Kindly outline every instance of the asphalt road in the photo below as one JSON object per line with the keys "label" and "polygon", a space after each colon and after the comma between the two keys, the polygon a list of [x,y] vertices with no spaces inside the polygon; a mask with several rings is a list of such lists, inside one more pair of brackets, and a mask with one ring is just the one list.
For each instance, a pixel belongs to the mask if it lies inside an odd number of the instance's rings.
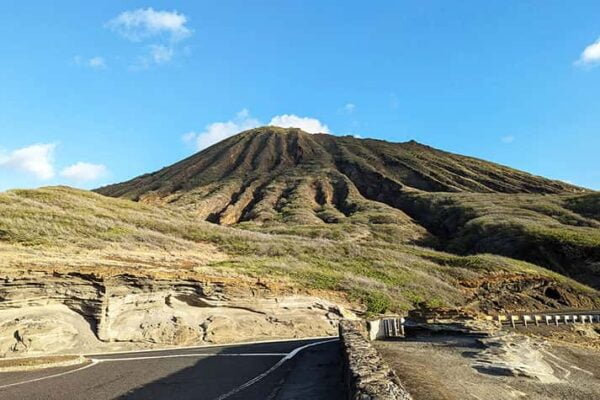
{"label": "asphalt road", "polygon": [[87,356],[93,361],[83,365],[23,372],[0,373],[0,400],[50,399],[64,400],[81,399],[89,400],[120,399],[150,399],[243,400],[344,399],[339,343],[336,339],[317,339],[215,347],[207,347],[94,355]]}

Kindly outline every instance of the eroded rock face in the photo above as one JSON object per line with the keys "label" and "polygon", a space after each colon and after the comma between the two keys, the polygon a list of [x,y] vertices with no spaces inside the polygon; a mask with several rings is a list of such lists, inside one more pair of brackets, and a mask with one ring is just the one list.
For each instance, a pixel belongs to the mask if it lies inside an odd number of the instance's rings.
{"label": "eroded rock face", "polygon": [[188,280],[155,280],[124,275],[105,279],[74,274],[56,274],[49,276],[21,276],[0,280],[0,357],[7,357],[45,353],[86,352],[144,347],[179,345],[200,345],[210,343],[226,343],[252,340],[332,335],[336,333],[338,321],[350,313],[342,307],[326,300],[304,295],[276,295],[260,287],[231,287],[219,282],[204,282]]}
{"label": "eroded rock face", "polygon": [[486,347],[474,356],[476,361],[473,363],[473,367],[478,371],[494,375],[499,375],[518,376],[537,379],[543,383],[558,383],[561,381],[554,375],[552,366],[544,359],[544,344],[536,341],[526,336],[512,333],[509,333],[479,340]]}
{"label": "eroded rock face", "polygon": [[63,304],[52,304],[44,306],[28,306],[21,308],[13,308],[0,311],[0,357],[5,357],[43,353],[54,353],[69,349],[92,348],[98,341],[91,328],[90,324],[80,315]]}

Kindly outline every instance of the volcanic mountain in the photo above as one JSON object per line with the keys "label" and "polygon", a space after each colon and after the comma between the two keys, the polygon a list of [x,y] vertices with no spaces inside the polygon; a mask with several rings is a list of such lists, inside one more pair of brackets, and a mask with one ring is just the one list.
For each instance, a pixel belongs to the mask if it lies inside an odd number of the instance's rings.
{"label": "volcanic mountain", "polygon": [[488,162],[444,152],[415,142],[393,143],[377,140],[340,137],[324,134],[311,134],[292,128],[263,127],[240,133],[182,161],[150,174],[143,175],[126,182],[101,188],[96,191],[105,195],[149,202],[158,201],[195,208],[200,217],[216,223],[227,224],[249,221],[286,220],[286,215],[281,215],[285,205],[304,211],[301,219],[287,218],[294,222],[331,222],[331,218],[321,218],[322,209],[327,208],[341,218],[352,215],[358,207],[349,197],[379,202],[395,206],[404,194],[422,192],[513,193],[576,193],[584,190],[562,182],[550,180]]}
{"label": "volcanic mountain", "polygon": [[281,337],[334,335],[340,318],[389,312],[403,313],[416,308],[456,307],[469,312],[493,313],[556,309],[597,309],[600,305],[600,194],[477,159],[448,153],[414,142],[399,143],[307,133],[300,130],[265,127],[238,134],[167,168],[92,192],[62,186],[0,192],[0,357],[46,350],[91,353],[123,344],[190,345]]}
{"label": "volcanic mountain", "polygon": [[533,262],[597,287],[600,283],[596,270],[600,259],[599,195],[594,192],[559,181],[547,179],[490,162],[446,152],[412,141],[400,143],[323,134],[310,134],[294,128],[287,129],[269,126],[242,132],[175,164],[125,182],[97,189],[97,193],[148,203],[166,205],[191,211],[200,219],[223,225],[234,225],[264,232],[335,238],[342,233],[363,240],[374,238],[394,243],[413,244],[461,254],[494,253]]}

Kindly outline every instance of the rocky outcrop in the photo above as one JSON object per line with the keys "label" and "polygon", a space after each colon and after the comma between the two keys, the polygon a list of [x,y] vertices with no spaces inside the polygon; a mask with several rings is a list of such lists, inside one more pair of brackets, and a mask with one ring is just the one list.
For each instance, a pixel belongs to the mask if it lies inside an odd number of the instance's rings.
{"label": "rocky outcrop", "polygon": [[252,340],[332,335],[336,333],[338,321],[349,313],[336,303],[304,294],[274,293],[259,285],[232,285],[217,281],[152,279],[127,275],[120,275],[107,278],[73,273],[36,274],[28,273],[19,276],[0,278],[0,357],[54,353],[71,353],[138,348],[237,342]]}
{"label": "rocky outcrop", "polygon": [[343,320],[339,326],[340,338],[342,342],[342,349],[344,361],[344,377],[348,390],[350,400],[408,400],[413,399],[403,386],[395,373],[385,362],[365,337],[366,332],[364,324],[359,321]]}
{"label": "rocky outcrop", "polygon": [[547,344],[523,335],[513,333],[499,334],[489,338],[478,339],[483,348],[473,354],[474,361],[472,365],[479,372],[493,375],[516,376],[524,377],[538,380],[544,383],[559,383],[562,381],[554,375],[554,371],[552,366],[544,355],[549,354],[545,349]]}

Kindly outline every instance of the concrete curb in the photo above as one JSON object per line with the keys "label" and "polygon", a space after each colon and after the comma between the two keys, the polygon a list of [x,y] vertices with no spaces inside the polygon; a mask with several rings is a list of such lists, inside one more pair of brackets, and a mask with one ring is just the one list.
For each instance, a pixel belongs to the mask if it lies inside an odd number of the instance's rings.
{"label": "concrete curb", "polygon": [[344,363],[344,378],[348,393],[348,400],[412,400],[411,396],[402,385],[396,374],[385,362],[366,338],[366,327],[363,321],[342,320],[339,326],[340,337]]}

